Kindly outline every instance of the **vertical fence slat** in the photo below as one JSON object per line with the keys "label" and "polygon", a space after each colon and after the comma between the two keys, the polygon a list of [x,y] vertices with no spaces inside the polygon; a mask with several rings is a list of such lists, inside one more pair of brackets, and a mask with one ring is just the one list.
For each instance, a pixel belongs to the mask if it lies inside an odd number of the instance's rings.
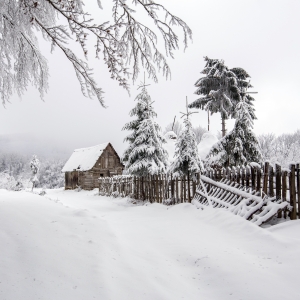
{"label": "vertical fence slat", "polygon": [[256,178],[256,190],[259,194],[260,197],[261,195],[261,168],[259,167],[257,167]]}
{"label": "vertical fence slat", "polygon": [[296,166],[297,170],[297,194],[298,202],[297,200],[298,208],[298,218],[300,218],[300,166],[299,162]]}
{"label": "vertical fence slat", "polygon": [[[281,199],[281,166],[277,164],[275,164],[275,176],[276,180],[275,182],[276,198],[277,200]],[[278,218],[281,218],[282,216],[282,211],[278,212]]]}
{"label": "vertical fence slat", "polygon": [[266,162],[264,166],[263,182],[263,191],[264,195],[267,195],[268,193],[268,183],[269,167],[269,162]]}
{"label": "vertical fence slat", "polygon": [[175,190],[176,196],[175,200],[176,198],[176,202],[177,204],[179,202],[178,198],[179,200],[178,186],[178,177],[176,177],[175,180]]}
{"label": "vertical fence slat", "polygon": [[270,197],[274,197],[274,171],[272,166],[269,166],[269,195]]}
{"label": "vertical fence slat", "polygon": [[293,207],[291,214],[291,219],[293,220],[297,219],[297,215],[296,198],[295,181],[295,164],[291,164],[290,167],[290,203]]}

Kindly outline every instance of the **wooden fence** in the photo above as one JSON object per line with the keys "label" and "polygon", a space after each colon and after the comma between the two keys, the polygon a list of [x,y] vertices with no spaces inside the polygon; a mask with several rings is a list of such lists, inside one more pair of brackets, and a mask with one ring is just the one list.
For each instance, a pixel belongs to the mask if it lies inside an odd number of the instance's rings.
{"label": "wooden fence", "polygon": [[187,202],[191,202],[195,194],[197,186],[199,182],[200,174],[197,174],[191,178],[185,176],[173,178],[173,176],[161,175],[156,175],[140,177],[132,176],[118,176],[102,178],[99,179],[99,192],[101,195],[114,196],[120,196],[122,197],[129,196],[134,199],[139,200],[146,200],[153,202],[168,204],[171,204]]}
{"label": "wooden fence", "polygon": [[[300,218],[300,164],[291,164],[289,169],[284,169],[280,166],[276,164],[274,169],[267,161],[264,165],[253,164],[245,167],[235,167],[219,169],[206,169],[204,175],[216,181],[225,181],[229,184],[234,184],[245,187],[249,191],[263,198],[267,197],[276,197],[276,199],[281,199],[288,202],[293,208],[290,214],[290,219],[295,219]],[[100,195],[128,197],[138,200],[147,200],[151,202],[163,203],[168,205],[177,203],[190,202],[194,197],[196,193],[196,188],[199,184],[200,174],[196,174],[192,179],[187,176],[178,177],[162,175],[156,175],[141,177],[122,175],[111,177],[99,178],[99,191]]]}
{"label": "wooden fence", "polygon": [[267,162],[263,165],[254,164],[244,167],[235,167],[219,169],[210,169],[206,170],[206,176],[216,181],[226,180],[230,183],[235,183],[241,186],[244,186],[248,188],[252,191],[256,191],[256,194],[261,196],[263,198],[266,196],[271,197],[275,197],[284,201],[288,201],[293,208],[289,218],[294,219],[300,218],[300,164],[291,164],[289,169],[283,168],[276,163],[274,168]]}

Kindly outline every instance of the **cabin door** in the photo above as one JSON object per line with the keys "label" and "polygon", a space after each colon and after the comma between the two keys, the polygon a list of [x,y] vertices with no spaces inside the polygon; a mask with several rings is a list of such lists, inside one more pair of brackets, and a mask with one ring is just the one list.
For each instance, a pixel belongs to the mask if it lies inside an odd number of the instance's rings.
{"label": "cabin door", "polygon": [[72,173],[71,171],[71,183],[72,189],[73,189],[77,188],[78,184],[78,173],[77,171],[73,171]]}

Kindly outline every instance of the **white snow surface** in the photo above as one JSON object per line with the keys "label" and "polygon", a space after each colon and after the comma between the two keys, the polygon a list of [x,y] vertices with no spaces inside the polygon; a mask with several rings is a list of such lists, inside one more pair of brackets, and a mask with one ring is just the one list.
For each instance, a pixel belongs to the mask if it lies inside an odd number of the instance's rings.
{"label": "white snow surface", "polygon": [[202,160],[206,160],[205,159],[213,145],[218,142],[218,138],[213,134],[209,132],[205,133],[204,133],[199,144],[198,145],[198,152]]}
{"label": "white snow surface", "polygon": [[114,199],[96,195],[98,191],[67,191],[59,190],[48,190],[44,197],[26,191],[16,192],[0,189],[0,300],[45,300],[136,299],[163,300],[167,299],[212,300],[251,300],[256,299],[271,300],[290,300],[299,298],[298,280],[300,240],[300,221],[288,221],[265,230],[224,210],[208,208],[201,210],[190,204],[181,204],[169,207],[159,204],[142,205],[129,203],[126,199],[118,198]]}
{"label": "white snow surface", "polygon": [[92,169],[96,162],[103,152],[108,145],[110,143],[103,143],[98,145],[86,148],[75,149],[72,154],[68,161],[66,163],[62,170],[62,172],[70,172],[74,170],[86,171]]}

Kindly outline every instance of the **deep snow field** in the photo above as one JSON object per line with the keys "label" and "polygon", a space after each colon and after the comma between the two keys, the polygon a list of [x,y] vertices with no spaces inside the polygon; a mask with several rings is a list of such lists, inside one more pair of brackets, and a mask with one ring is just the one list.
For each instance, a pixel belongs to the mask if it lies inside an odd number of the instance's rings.
{"label": "deep snow field", "polygon": [[51,300],[128,299],[133,300],[145,299],[154,300],[158,299],[237,300],[291,300],[300,299],[299,279],[300,265],[300,221],[290,221],[267,228],[262,228],[220,209],[211,209],[199,210],[191,204],[182,204],[171,207],[158,204],[141,205],[129,203],[126,199],[97,196],[97,191],[67,191],[59,190],[48,190],[44,197],[24,191],[18,192],[0,190],[0,300]]}

